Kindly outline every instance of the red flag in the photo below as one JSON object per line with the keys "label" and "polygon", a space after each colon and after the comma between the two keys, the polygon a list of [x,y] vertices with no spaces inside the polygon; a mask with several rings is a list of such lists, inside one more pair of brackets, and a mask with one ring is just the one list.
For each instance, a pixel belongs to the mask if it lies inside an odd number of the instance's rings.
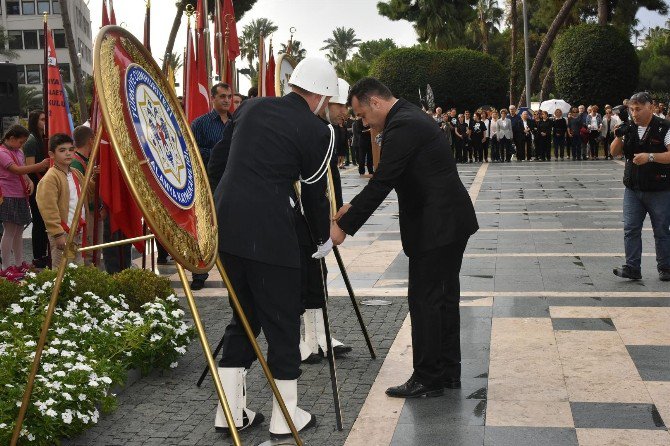
{"label": "red flag", "polygon": [[48,126],[49,136],[59,133],[65,133],[72,136],[72,129],[68,111],[68,106],[59,68],[57,62],[55,48],[52,34],[47,27],[48,61],[48,77],[47,81],[48,85]]}
{"label": "red flag", "polygon": [[199,72],[200,65],[205,65],[196,60],[196,58],[190,26],[187,30],[187,43],[184,72],[185,72],[184,95],[185,111],[189,123],[199,116],[208,112],[209,108],[207,89],[204,84],[201,88],[199,81]]}
{"label": "red flag", "polygon": [[222,29],[224,33],[226,29],[226,17],[229,17],[228,22],[228,27],[229,33],[228,58],[229,62],[238,57],[241,53],[239,39],[237,31],[234,8],[232,0],[222,0],[223,2],[222,15],[223,13],[222,22]]}
{"label": "red flag", "polygon": [[106,0],[103,0],[102,11],[102,19],[101,24],[102,22],[102,27],[109,25],[110,23],[107,7],[107,3]]}
{"label": "red flag", "polygon": [[110,23],[111,25],[115,25],[117,24],[113,5],[113,0],[109,0],[110,8]]}
{"label": "red flag", "polygon": [[204,18],[202,8],[202,0],[199,0],[197,7],[197,28],[196,32],[197,38],[196,44],[195,79],[190,88],[191,92],[187,102],[187,111],[190,107],[191,112],[186,112],[190,119],[210,112],[209,76],[207,72],[207,56],[209,49],[209,43],[206,39],[204,33],[204,29],[206,25],[206,18]]}
{"label": "red flag", "polygon": [[258,68],[258,93],[259,97],[266,97],[266,70],[267,72],[266,60],[265,45],[264,36],[261,35],[259,41]]}
{"label": "red flag", "polygon": [[276,65],[273,53],[272,45],[270,42],[269,55],[269,60],[267,66],[266,74],[265,79],[265,90],[266,96],[273,97],[275,96],[275,69]]}

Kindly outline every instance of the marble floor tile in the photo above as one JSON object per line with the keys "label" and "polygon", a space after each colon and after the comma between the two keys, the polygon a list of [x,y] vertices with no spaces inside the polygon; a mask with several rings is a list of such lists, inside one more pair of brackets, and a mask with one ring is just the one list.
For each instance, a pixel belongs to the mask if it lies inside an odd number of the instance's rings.
{"label": "marble floor tile", "polygon": [[502,401],[489,399],[487,406],[487,426],[516,426],[539,427],[574,427],[569,401]]}
{"label": "marble floor tile", "polygon": [[667,446],[670,442],[670,433],[666,431],[658,430],[622,429],[576,429],[579,446]]}
{"label": "marble floor tile", "polygon": [[538,427],[505,427],[487,426],[485,432],[484,446],[541,446],[578,446],[577,436],[574,428]]}
{"label": "marble floor tile", "polygon": [[630,429],[659,430],[663,430],[667,431],[666,427],[656,407],[652,404],[610,403],[588,402],[570,402],[575,427],[580,428]]}

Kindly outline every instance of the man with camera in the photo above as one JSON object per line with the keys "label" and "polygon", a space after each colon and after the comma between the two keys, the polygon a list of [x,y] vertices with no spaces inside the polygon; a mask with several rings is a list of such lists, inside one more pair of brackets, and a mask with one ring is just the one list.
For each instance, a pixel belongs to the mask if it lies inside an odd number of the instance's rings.
{"label": "man with camera", "polygon": [[652,96],[646,92],[633,94],[628,103],[629,117],[622,113],[622,124],[615,129],[615,138],[609,150],[613,156],[625,155],[624,183],[625,187],[623,207],[624,221],[624,239],[626,264],[613,270],[614,274],[620,277],[633,280],[641,280],[641,261],[642,247],[641,232],[646,215],[649,214],[654,234],[656,250],[657,267],[661,281],[670,281],[670,122],[653,115]]}

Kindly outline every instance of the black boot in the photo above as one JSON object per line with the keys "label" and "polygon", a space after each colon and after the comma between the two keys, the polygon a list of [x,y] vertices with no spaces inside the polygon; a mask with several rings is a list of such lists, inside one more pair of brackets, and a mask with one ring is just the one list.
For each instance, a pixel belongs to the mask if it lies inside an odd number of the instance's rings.
{"label": "black boot", "polygon": [[386,394],[391,397],[404,398],[433,397],[443,395],[444,391],[442,387],[428,386],[424,385],[417,380],[413,374],[408,381],[401,385],[389,388],[386,390]]}

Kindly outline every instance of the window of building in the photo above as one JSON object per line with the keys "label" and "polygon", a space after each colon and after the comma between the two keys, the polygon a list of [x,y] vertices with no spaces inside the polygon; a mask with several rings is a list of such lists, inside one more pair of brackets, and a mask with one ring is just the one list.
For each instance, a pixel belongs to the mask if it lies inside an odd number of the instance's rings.
{"label": "window of building", "polygon": [[39,49],[38,39],[38,35],[37,30],[23,30],[24,45],[24,49]]}
{"label": "window of building", "polygon": [[22,31],[18,30],[9,30],[8,33],[9,49],[14,50],[19,50],[23,49]]}
{"label": "window of building", "polygon": [[37,13],[41,15],[45,13],[49,14],[50,12],[50,4],[49,0],[38,0],[37,5]]}
{"label": "window of building", "polygon": [[53,32],[54,42],[55,48],[67,48],[66,40],[64,30],[54,30]]}
{"label": "window of building", "polygon": [[17,65],[17,70],[18,84],[26,84],[26,80],[25,67],[24,65]]}
{"label": "window of building", "polygon": [[36,10],[35,7],[35,1],[33,0],[23,0],[22,3],[22,14],[25,15],[34,15]]}
{"label": "window of building", "polygon": [[38,44],[40,49],[43,49],[45,46],[44,37],[44,33],[43,29],[39,29],[41,30],[38,30]]}
{"label": "window of building", "polygon": [[61,14],[61,9],[60,5],[59,0],[53,0],[52,3],[52,14]]}
{"label": "window of building", "polygon": [[62,81],[66,83],[70,83],[71,81],[70,63],[59,63],[58,65],[61,75]]}
{"label": "window of building", "polygon": [[41,84],[41,65],[26,65],[26,74],[27,84]]}
{"label": "window of building", "polygon": [[18,0],[7,0],[6,3],[7,14],[10,15],[20,15],[20,4]]}

